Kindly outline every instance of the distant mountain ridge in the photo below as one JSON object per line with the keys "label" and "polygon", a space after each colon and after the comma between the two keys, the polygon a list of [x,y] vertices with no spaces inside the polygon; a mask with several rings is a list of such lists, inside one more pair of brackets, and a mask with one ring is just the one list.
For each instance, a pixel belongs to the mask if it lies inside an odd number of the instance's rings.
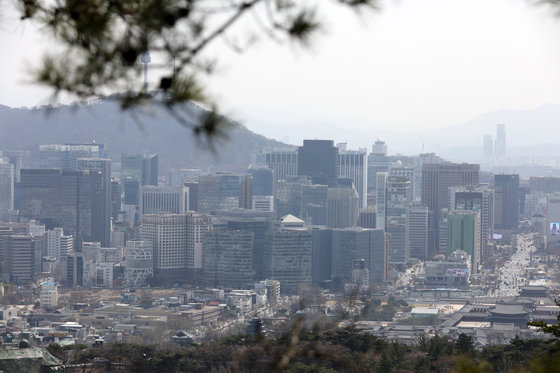
{"label": "distant mountain ridge", "polygon": [[545,104],[529,110],[499,110],[478,115],[473,119],[463,123],[432,130],[424,130],[421,126],[401,128],[397,126],[389,129],[378,125],[374,125],[350,131],[340,123],[333,122],[317,123],[299,123],[285,124],[264,129],[260,132],[272,137],[281,138],[281,133],[290,133],[290,143],[299,144],[303,138],[315,138],[319,132],[322,138],[333,139],[337,142],[347,142],[351,148],[366,147],[371,151],[371,146],[377,138],[382,138],[387,142],[389,153],[411,155],[420,153],[423,149],[427,152],[435,152],[451,160],[479,160],[482,155],[483,135],[491,135],[495,140],[497,123],[504,123],[506,127],[506,143],[508,154],[524,156],[545,155],[553,146],[560,147],[560,104]]}
{"label": "distant mountain ridge", "polygon": [[[544,104],[530,110],[499,110],[483,114],[465,123],[432,131],[426,134],[426,138],[431,140],[443,137],[449,139],[449,145],[477,145],[481,146],[483,135],[491,135],[494,139],[496,136],[496,125],[503,122],[506,126],[506,139],[508,146],[518,147],[527,146],[543,143],[560,143],[560,105],[550,104]],[[550,136],[559,132],[559,137]]]}
{"label": "distant mountain ridge", "polygon": [[[37,159],[39,145],[98,141],[107,143],[109,156],[118,163],[121,152],[152,152],[160,154],[160,164],[164,173],[167,168],[199,168],[211,170],[244,171],[250,162],[252,154],[262,149],[285,144],[255,133],[243,125],[230,120],[232,127],[228,133],[229,139],[215,139],[216,154],[212,152],[204,141],[196,137],[190,129],[183,127],[162,108],[135,109],[132,113],[122,110],[115,100],[101,100],[84,105],[66,105],[58,107],[22,108],[11,108],[0,104],[0,149],[17,149],[30,150]],[[556,132],[560,132],[560,105],[544,104],[530,110],[500,110],[483,114],[465,123],[430,131],[417,128],[413,131],[401,131],[397,128],[391,130],[371,128],[349,131],[337,125],[311,123],[285,124],[279,127],[264,127],[263,132],[278,138],[291,137],[292,144],[301,144],[303,139],[320,138],[349,143],[350,148],[366,147],[371,151],[371,145],[378,137],[386,140],[390,154],[417,154],[425,148],[425,152],[435,152],[449,160],[479,162],[482,155],[482,141],[484,135],[496,136],[496,124],[505,122],[507,151],[509,156],[557,156],[560,145],[560,136],[555,136]],[[193,106],[195,111],[202,112],[202,108]]]}
{"label": "distant mountain ridge", "polygon": [[[123,111],[115,100],[101,100],[93,103],[78,105],[65,105],[56,107],[24,108],[11,108],[0,105],[0,149],[13,149],[30,150],[37,159],[39,145],[87,142],[107,143],[108,155],[116,162],[120,162],[120,153],[151,152],[160,154],[160,166],[164,172],[170,168],[197,168],[240,172],[247,169],[253,153],[269,147],[283,145],[279,142],[254,133],[241,124],[230,120],[231,128],[227,131],[228,139],[218,138],[213,140],[214,153],[203,138],[196,137],[190,128],[183,127],[162,108],[153,107]],[[204,109],[191,104],[192,112],[200,114]]]}

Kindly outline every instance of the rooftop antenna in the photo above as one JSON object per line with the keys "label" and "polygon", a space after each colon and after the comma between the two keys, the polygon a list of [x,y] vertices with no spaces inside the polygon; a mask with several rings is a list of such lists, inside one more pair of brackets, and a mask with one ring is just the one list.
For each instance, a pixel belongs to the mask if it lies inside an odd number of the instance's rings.
{"label": "rooftop antenna", "polygon": [[148,72],[148,65],[151,61],[151,58],[149,52],[148,53],[147,51],[143,53],[140,60],[144,65],[144,79],[143,88],[146,90],[148,87],[148,82],[147,78]]}

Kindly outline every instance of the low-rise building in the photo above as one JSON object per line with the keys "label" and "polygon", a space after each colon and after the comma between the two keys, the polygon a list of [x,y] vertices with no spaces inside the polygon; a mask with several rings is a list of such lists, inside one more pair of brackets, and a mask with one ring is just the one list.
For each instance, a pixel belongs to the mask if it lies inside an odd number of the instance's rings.
{"label": "low-rise building", "polygon": [[46,282],[41,285],[40,298],[40,306],[47,309],[54,308],[58,306],[58,293],[57,284],[54,282]]}
{"label": "low-rise building", "polygon": [[207,306],[201,303],[192,304],[193,308],[189,310],[185,310],[180,312],[181,316],[185,317],[187,321],[189,321],[193,327],[197,326],[206,325],[212,325],[217,322],[221,315],[225,305],[211,306]]}

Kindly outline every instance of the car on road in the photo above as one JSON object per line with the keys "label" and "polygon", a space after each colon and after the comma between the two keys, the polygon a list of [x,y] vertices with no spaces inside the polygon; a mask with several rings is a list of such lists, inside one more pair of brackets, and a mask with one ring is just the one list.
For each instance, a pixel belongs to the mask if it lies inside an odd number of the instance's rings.
{"label": "car on road", "polygon": [[109,362],[110,361],[106,358],[102,357],[95,357],[93,361],[93,364],[97,366],[104,366],[108,364]]}

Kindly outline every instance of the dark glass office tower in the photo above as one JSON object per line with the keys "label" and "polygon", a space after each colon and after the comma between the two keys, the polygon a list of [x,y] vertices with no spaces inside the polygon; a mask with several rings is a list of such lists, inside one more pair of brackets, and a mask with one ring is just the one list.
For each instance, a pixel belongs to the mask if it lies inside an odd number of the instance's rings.
{"label": "dark glass office tower", "polygon": [[203,264],[204,271],[203,280],[205,286],[214,287],[225,287],[239,289],[251,289],[253,285],[252,255],[253,251],[253,233],[248,231],[232,230],[218,230],[207,232],[204,237]]}
{"label": "dark glass office tower", "polygon": [[332,232],[332,228],[314,226],[310,230],[312,237],[312,284],[318,284],[324,281],[327,281],[332,279]]}
{"label": "dark glass office tower", "polygon": [[144,154],[142,162],[142,185],[153,185],[158,186],[158,174],[159,154]]}
{"label": "dark glass office tower", "polygon": [[344,282],[350,282],[352,274],[352,264],[355,259],[364,259],[366,267],[369,271],[370,281],[378,283],[385,281],[387,270],[387,249],[385,239],[385,233],[379,229],[366,229],[356,227],[341,229],[332,229],[332,258],[333,278],[338,277]]}
{"label": "dark glass office tower", "polygon": [[115,222],[118,218],[118,216],[122,208],[122,185],[119,180],[115,178],[111,182],[111,214]]}
{"label": "dark glass office tower", "polygon": [[20,217],[35,219],[46,225],[47,230],[60,226],[66,234],[71,234],[76,238],[75,243],[76,247],[81,247],[82,241],[102,241],[105,234],[105,220],[108,216],[104,212],[104,200],[105,196],[102,171],[88,170],[75,171],[54,169],[23,169],[21,173]]}
{"label": "dark glass office tower", "polygon": [[251,186],[250,188],[251,179],[250,175],[239,174],[235,174],[227,172],[217,172],[217,173],[199,176],[198,191],[198,211],[205,213],[221,210],[229,210],[237,208],[247,208],[251,199]]}
{"label": "dark glass office tower", "polygon": [[107,226],[106,219],[110,219],[110,215],[106,215],[105,202],[106,194],[104,191],[103,176],[102,171],[92,170],[67,171],[63,169],[62,174],[61,204],[62,203],[62,227],[65,233],[74,235],[76,238],[76,247],[79,249],[84,241],[94,241],[103,242],[105,238],[106,234],[105,230]]}
{"label": "dark glass office tower", "polygon": [[306,229],[287,229],[285,230],[274,230],[267,233],[265,237],[265,248],[263,257],[265,273],[266,278],[280,281],[281,294],[297,294],[301,288],[311,288],[312,268],[312,236],[310,231]]}
{"label": "dark glass office tower", "polygon": [[110,247],[110,233],[111,229],[110,227],[112,202],[111,197],[112,186],[111,183],[111,159],[91,158],[78,158],[77,165],[78,170],[85,170],[100,171],[102,180],[101,189],[101,206],[99,206],[101,216],[99,221],[102,223],[102,227],[99,227],[101,234],[99,241],[103,247]]}
{"label": "dark glass office tower", "polygon": [[20,194],[19,199],[20,203],[20,216],[26,218],[39,220],[43,224],[49,229],[56,227],[61,227],[61,203],[60,192],[62,180],[62,171],[59,169],[22,169],[21,173]]}
{"label": "dark glass office tower", "polygon": [[252,175],[252,184],[251,182],[252,195],[262,195],[260,196],[269,195],[273,195],[273,171],[266,167],[259,167],[257,168],[249,168],[248,173]]}
{"label": "dark glass office tower", "polygon": [[339,167],[338,150],[334,145],[333,140],[304,140],[303,146],[298,148],[298,174],[301,176],[309,176],[312,180],[313,184],[317,184],[326,185],[330,187],[336,187],[337,180],[339,173]]}
{"label": "dark glass office tower", "polygon": [[327,225],[327,205],[328,187],[325,185],[303,185],[302,188],[301,211],[301,218],[309,224],[318,225]]}
{"label": "dark glass office tower", "polygon": [[265,235],[272,227],[272,221],[274,217],[274,212],[268,212],[249,210],[239,210],[230,211],[217,211],[215,215],[218,221],[231,230],[235,230],[252,232],[254,236],[253,244],[252,263],[253,272],[255,275],[255,280],[260,280],[264,279],[263,258]]}
{"label": "dark glass office tower", "polygon": [[519,174],[503,174],[501,175],[495,175],[494,181],[495,191],[495,228],[500,229],[514,229],[518,226],[520,209],[519,202]]}
{"label": "dark glass office tower", "polygon": [[141,185],[158,185],[158,162],[159,156],[156,154],[127,154],[123,153],[121,156],[121,181],[124,187],[124,204],[135,205],[139,204],[139,189]]}

